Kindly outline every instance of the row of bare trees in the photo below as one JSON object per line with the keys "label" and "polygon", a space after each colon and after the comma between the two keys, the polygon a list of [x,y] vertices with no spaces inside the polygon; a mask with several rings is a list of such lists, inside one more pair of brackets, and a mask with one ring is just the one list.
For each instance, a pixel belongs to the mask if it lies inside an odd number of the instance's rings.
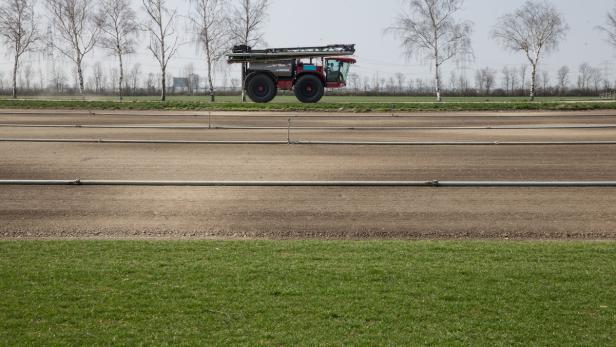
{"label": "row of bare trees", "polygon": [[[525,65],[514,67],[508,66],[499,70],[489,67],[480,68],[474,71],[453,71],[447,76],[442,78],[442,94],[449,96],[521,96],[528,95],[529,68]],[[553,72],[542,70],[537,71],[537,96],[594,96],[606,94],[616,89],[616,82],[608,71],[609,66],[597,67],[584,63],[574,69],[564,66]],[[348,88],[329,92],[335,94],[356,95],[428,96],[434,92],[434,79],[410,78],[404,73],[385,75],[378,73],[368,76],[351,73],[348,79]],[[56,94],[78,94],[78,79],[60,68],[48,74],[28,62],[21,67],[17,80],[23,95],[36,95],[42,92]],[[117,65],[108,66],[99,61],[86,67],[85,92],[101,95],[116,95],[120,77]],[[134,96],[152,95],[161,91],[161,78],[160,73],[143,69],[141,64],[137,62],[126,68],[123,94]],[[195,64],[190,62],[174,75],[168,73],[166,78],[179,77],[187,82],[182,87],[172,86],[167,91],[176,95],[202,95],[210,93],[207,88],[203,89],[205,78],[195,71]],[[231,70],[219,70],[220,77],[217,81],[216,90],[217,95],[236,95],[240,91],[241,81]],[[10,77],[5,81],[5,75],[0,71],[0,90],[4,92],[6,87],[11,85]]]}
{"label": "row of bare trees", "polygon": [[[44,0],[55,38],[51,41],[56,50],[73,63],[81,94],[85,92],[84,62],[96,47],[102,48],[117,58],[119,75],[117,91],[121,100],[125,84],[124,57],[136,51],[140,36],[145,32],[147,48],[160,67],[161,101],[166,99],[168,66],[182,44],[193,43],[200,48],[207,70],[210,99],[215,101],[215,91],[213,79],[214,68],[221,60],[225,51],[235,44],[252,46],[263,41],[262,26],[267,17],[269,0],[186,0],[191,8],[188,15],[182,16],[165,0],[141,0],[140,9],[144,18],[138,18],[131,0]],[[406,0],[407,8],[387,31],[399,38],[407,56],[431,62],[434,73],[434,89],[437,100],[441,101],[443,84],[442,67],[451,60],[463,61],[473,59],[471,40],[473,23],[455,18],[463,8],[464,0]],[[563,16],[553,4],[547,1],[530,0],[517,10],[499,17],[490,35],[506,49],[522,53],[528,61],[530,69],[530,99],[535,99],[539,65],[545,54],[555,51],[568,32],[568,26]],[[23,55],[39,48],[43,37],[40,28],[40,19],[35,12],[34,0],[0,0],[0,35],[13,60],[12,96],[17,97],[17,75]],[[607,14],[605,25],[597,28],[606,34],[607,41],[616,47],[616,7]],[[186,18],[193,35],[188,42],[181,42],[177,24]],[[480,70],[476,79],[484,89],[494,84],[488,70]],[[508,84],[513,84],[516,74],[510,71],[502,71]],[[559,74],[559,82],[569,74],[563,69]]]}
{"label": "row of bare trees", "polygon": [[0,7],[0,35],[13,58],[13,80],[12,94],[15,99],[17,96],[17,76],[21,58],[26,53],[34,49],[34,46],[40,38],[38,25],[34,12],[34,5],[31,0],[5,0]]}
{"label": "row of bare trees", "polygon": [[[437,101],[441,101],[441,66],[451,59],[464,60],[472,59],[473,55],[471,45],[472,23],[456,19],[456,15],[463,9],[464,0],[406,0],[406,9],[397,19],[394,25],[386,30],[400,39],[402,48],[408,56],[431,62],[435,75],[435,90]],[[530,69],[530,99],[534,100],[536,93],[538,67],[545,54],[555,51],[566,36],[569,28],[561,12],[550,1],[529,0],[520,8],[498,18],[491,33],[492,38],[499,42],[505,49],[522,53],[529,63]],[[606,24],[597,28],[606,34],[608,42],[616,48],[616,7],[607,14]],[[481,89],[488,89],[494,83],[491,71],[480,69],[476,78]],[[558,74],[565,74],[564,70]]]}
{"label": "row of bare trees", "polygon": [[[225,51],[233,44],[245,44],[250,45],[260,42],[263,35],[262,30],[270,0],[186,0],[190,7],[189,15],[180,16],[177,9],[171,7],[167,0],[141,0],[141,10],[144,18],[138,18],[132,0],[44,0],[54,38],[44,38],[39,24],[42,20],[36,13],[34,0],[0,0],[0,35],[6,47],[10,48],[14,63],[13,76],[13,98],[17,97],[17,78],[21,59],[24,54],[43,48],[38,44],[45,39],[52,44],[54,49],[73,64],[77,76],[79,90],[82,95],[85,91],[84,62],[95,48],[101,48],[117,58],[119,75],[117,89],[121,100],[126,85],[124,59],[138,49],[139,35],[147,35],[147,48],[160,67],[161,101],[166,100],[167,84],[167,72],[170,62],[178,51],[180,45],[192,43],[201,49],[207,68],[207,77],[211,99],[215,99],[213,78],[214,68],[221,60]],[[193,37],[185,42],[180,41],[178,25],[184,18],[189,22]]]}
{"label": "row of bare trees", "polygon": [[[528,66],[522,65],[518,67],[505,67],[500,71],[490,67],[478,68],[474,73],[453,71],[447,78],[441,76],[441,91],[443,95],[454,96],[519,96],[528,95],[529,89],[527,82],[530,78]],[[599,67],[593,67],[586,62],[579,66],[577,73],[577,78],[568,66],[562,66],[554,75],[546,70],[538,70],[536,76],[536,94],[543,96],[590,96],[608,92],[616,88],[616,82],[608,79],[609,74]],[[393,95],[426,96],[434,93],[435,85],[434,80],[416,79],[408,79],[400,72],[386,78],[377,72],[371,77],[364,76],[363,78],[353,72],[349,77],[349,93],[365,95]],[[345,90],[338,92],[345,94]]]}

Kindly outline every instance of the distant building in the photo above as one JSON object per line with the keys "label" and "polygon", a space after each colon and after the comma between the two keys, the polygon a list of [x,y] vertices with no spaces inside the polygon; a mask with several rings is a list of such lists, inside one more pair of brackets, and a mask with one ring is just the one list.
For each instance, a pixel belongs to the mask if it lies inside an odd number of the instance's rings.
{"label": "distant building", "polygon": [[188,78],[175,78],[174,76],[172,87],[174,91],[188,91],[190,82]]}
{"label": "distant building", "polygon": [[181,78],[173,78],[173,82],[172,87],[173,92],[187,92],[191,94],[198,92],[200,79],[198,74],[192,74],[187,78],[183,77]]}

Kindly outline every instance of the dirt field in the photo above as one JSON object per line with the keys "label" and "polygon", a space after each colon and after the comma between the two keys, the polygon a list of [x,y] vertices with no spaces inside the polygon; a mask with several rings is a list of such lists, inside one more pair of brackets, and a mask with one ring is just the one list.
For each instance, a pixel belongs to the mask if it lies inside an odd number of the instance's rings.
{"label": "dirt field", "polygon": [[[229,238],[255,237],[278,238],[423,238],[616,239],[616,189],[610,188],[320,188],[197,188],[0,186],[0,238]],[[471,146],[465,145],[429,146],[198,144],[127,144],[7,142],[0,142],[0,179],[201,180],[366,180],[579,180],[583,181],[616,180],[616,145],[593,145]],[[489,113],[386,115],[378,117],[353,114],[318,115],[314,114],[231,114],[136,112],[130,113],[38,112],[0,111],[0,139],[70,139],[286,141],[288,118],[292,117],[291,141],[489,141],[616,141],[616,112],[538,113]],[[128,125],[147,128],[116,128]],[[185,128],[170,129],[154,128],[162,126]]]}

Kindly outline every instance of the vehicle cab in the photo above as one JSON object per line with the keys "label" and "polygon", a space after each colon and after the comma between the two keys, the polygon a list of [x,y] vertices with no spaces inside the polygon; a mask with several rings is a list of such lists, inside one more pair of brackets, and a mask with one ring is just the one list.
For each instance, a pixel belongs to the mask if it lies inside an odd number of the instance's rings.
{"label": "vehicle cab", "polygon": [[346,86],[351,65],[356,63],[356,60],[351,58],[325,58],[325,62],[326,86],[328,88],[338,88]]}

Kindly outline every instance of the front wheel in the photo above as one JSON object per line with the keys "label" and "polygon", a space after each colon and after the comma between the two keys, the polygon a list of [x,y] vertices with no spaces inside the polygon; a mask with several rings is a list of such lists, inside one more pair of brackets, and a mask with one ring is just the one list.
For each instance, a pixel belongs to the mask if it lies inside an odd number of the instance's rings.
{"label": "front wheel", "polygon": [[258,103],[267,103],[274,99],[277,94],[277,88],[275,84],[273,79],[269,76],[263,73],[259,73],[249,79],[246,87],[247,93],[249,97],[253,102]]}
{"label": "front wheel", "polygon": [[313,75],[304,75],[298,79],[294,87],[294,92],[298,100],[304,103],[316,103],[321,100],[324,94],[324,87],[322,82],[317,76]]}

